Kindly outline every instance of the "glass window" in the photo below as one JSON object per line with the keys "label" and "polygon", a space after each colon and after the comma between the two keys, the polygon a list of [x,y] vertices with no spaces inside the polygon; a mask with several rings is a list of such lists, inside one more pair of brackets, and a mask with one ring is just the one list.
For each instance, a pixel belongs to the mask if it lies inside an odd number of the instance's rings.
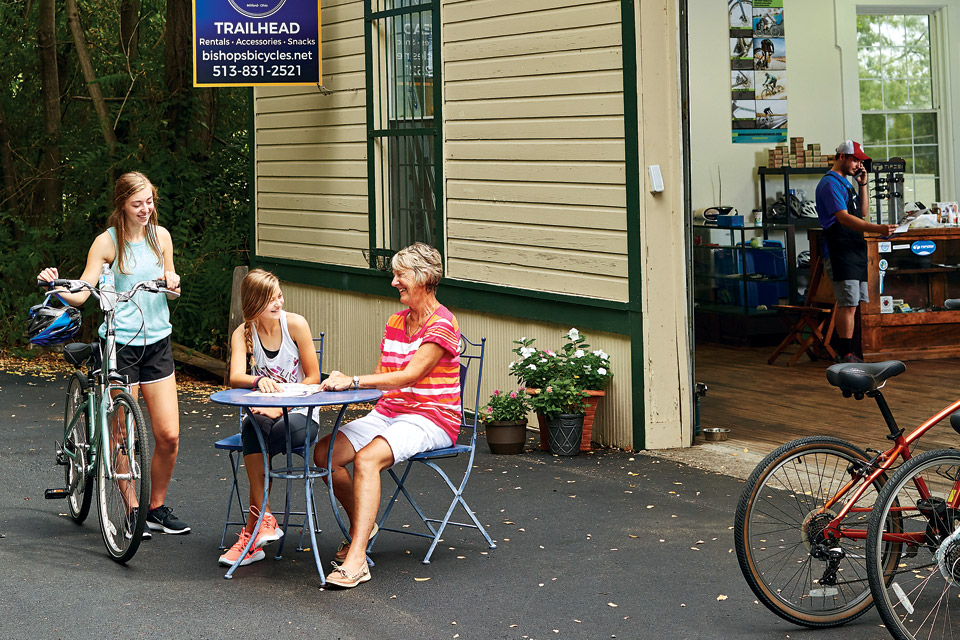
{"label": "glass window", "polygon": [[892,14],[888,15],[858,15],[857,22],[858,61],[860,84],[860,104],[865,151],[875,159],[883,160],[901,156],[906,162],[904,200],[928,203],[939,199],[939,150],[938,129],[939,109],[934,100],[933,88],[934,84],[931,55],[930,16],[925,14]]}

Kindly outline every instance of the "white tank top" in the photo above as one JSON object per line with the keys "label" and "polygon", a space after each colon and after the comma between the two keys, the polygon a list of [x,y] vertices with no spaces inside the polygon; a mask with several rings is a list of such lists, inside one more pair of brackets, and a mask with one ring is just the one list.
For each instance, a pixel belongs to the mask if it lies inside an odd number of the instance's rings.
{"label": "white tank top", "polygon": [[[286,312],[282,310],[280,315],[281,333],[281,345],[275,357],[269,358],[263,348],[258,335],[255,322],[252,326],[252,342],[253,354],[255,362],[251,374],[255,376],[266,376],[278,382],[295,383],[301,382],[305,377],[300,359],[299,350],[289,333]],[[307,415],[307,407],[292,408],[289,413],[299,413]],[[315,409],[311,420],[318,423],[318,413]]]}
{"label": "white tank top", "polygon": [[281,335],[281,344],[278,352],[274,358],[269,358],[260,341],[255,322],[252,327],[254,365],[251,375],[268,377],[278,382],[295,383],[301,382],[304,377],[298,347],[289,334],[286,312],[282,310],[280,315]]}

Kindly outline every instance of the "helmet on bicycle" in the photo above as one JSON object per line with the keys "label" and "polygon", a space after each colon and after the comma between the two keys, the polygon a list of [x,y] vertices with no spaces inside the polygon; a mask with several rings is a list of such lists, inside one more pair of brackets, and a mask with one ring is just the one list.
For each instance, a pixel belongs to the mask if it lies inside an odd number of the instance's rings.
{"label": "helmet on bicycle", "polygon": [[[60,297],[53,294],[48,294],[42,303],[30,308],[26,334],[30,343],[40,345],[51,345],[63,343],[73,337],[81,327],[81,314],[79,310],[65,303]],[[54,306],[49,303],[54,296],[62,302],[64,306]]]}

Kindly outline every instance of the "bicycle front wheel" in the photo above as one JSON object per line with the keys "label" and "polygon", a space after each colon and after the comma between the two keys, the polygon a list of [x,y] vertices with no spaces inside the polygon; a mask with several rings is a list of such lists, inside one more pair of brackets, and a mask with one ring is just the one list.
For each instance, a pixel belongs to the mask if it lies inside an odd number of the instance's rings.
{"label": "bicycle front wheel", "polygon": [[[898,640],[913,640],[921,638],[953,638],[960,634],[960,514],[955,498],[960,485],[960,450],[935,450],[921,454],[901,466],[880,493],[867,538],[867,565],[870,585],[881,616],[888,630]],[[899,541],[901,551],[895,563],[885,563],[883,553],[892,540]]]}
{"label": "bicycle front wheel", "polygon": [[864,544],[870,509],[875,502],[885,478],[877,477],[842,523],[843,539],[828,541],[823,533],[859,484],[852,488],[840,502],[826,506],[846,485],[857,478],[856,472],[868,458],[865,452],[850,443],[832,437],[806,437],[784,444],[765,458],[749,477],[738,505],[734,528],[736,552],[743,575],[758,599],[774,613],[795,624],[811,627],[829,627],[844,624],[864,614],[872,604],[865,567]]}
{"label": "bicycle front wheel", "polygon": [[85,375],[79,371],[73,373],[68,384],[65,404],[63,452],[64,460],[65,486],[69,492],[67,500],[69,515],[78,524],[82,524],[88,515],[91,503],[93,477],[92,472],[88,474],[90,448],[86,402],[89,384]]}
{"label": "bicycle front wheel", "polygon": [[141,541],[149,505],[150,487],[148,441],[144,420],[138,404],[129,394],[122,392],[113,399],[113,411],[107,416],[109,437],[101,446],[100,462],[98,466],[98,494],[101,531],[110,557],[121,564],[134,556]]}

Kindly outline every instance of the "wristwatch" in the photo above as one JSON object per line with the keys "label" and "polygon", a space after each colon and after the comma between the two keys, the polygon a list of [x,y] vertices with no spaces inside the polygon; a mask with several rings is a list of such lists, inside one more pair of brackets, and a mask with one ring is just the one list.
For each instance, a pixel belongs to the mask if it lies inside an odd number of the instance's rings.
{"label": "wristwatch", "polygon": [[359,389],[359,376],[355,375],[354,375],[352,379],[353,383],[353,389],[355,390]]}

